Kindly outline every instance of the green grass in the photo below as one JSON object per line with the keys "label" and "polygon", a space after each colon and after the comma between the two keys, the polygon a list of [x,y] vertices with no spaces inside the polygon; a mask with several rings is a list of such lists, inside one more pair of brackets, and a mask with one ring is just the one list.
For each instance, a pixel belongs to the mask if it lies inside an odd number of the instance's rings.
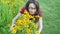
{"label": "green grass", "polygon": [[40,5],[43,11],[43,29],[42,34],[60,34],[60,22],[59,24],[60,20],[60,1],[59,3],[60,0],[40,0]]}
{"label": "green grass", "polygon": [[[41,33],[42,34],[60,34],[60,22],[59,24],[60,20],[60,0],[39,0],[40,6],[42,8],[43,14],[43,29]],[[7,4],[3,4],[1,1],[1,0],[0,1],[0,34],[11,34],[9,29],[8,24],[11,24],[12,19],[14,18],[19,11],[24,5],[24,3],[21,3],[19,1],[19,0],[14,1],[14,0],[11,1]],[[13,5],[15,6],[9,6],[13,3],[11,2],[15,2],[17,3]],[[26,0],[22,1],[25,2],[26,2]],[[18,3],[20,3],[19,6]],[[14,12],[14,10],[15,10],[15,11]]]}

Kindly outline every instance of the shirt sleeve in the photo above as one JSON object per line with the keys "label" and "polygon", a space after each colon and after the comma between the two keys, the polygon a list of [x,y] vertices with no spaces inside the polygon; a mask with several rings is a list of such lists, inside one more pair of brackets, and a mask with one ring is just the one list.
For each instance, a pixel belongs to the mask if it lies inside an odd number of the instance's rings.
{"label": "shirt sleeve", "polygon": [[25,9],[26,9],[25,5],[20,11],[21,14],[23,14]]}
{"label": "shirt sleeve", "polygon": [[40,8],[39,13],[39,14],[42,18],[42,10]]}

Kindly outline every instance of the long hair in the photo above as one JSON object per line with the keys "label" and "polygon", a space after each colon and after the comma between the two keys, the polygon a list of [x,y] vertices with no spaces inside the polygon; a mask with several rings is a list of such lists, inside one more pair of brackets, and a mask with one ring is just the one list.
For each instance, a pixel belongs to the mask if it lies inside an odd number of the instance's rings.
{"label": "long hair", "polygon": [[[28,0],[28,2],[26,4],[26,8],[28,12],[29,12],[28,8],[30,3],[36,4],[35,5],[37,10],[36,11],[34,15],[34,16],[39,15],[39,5],[38,1],[34,0]],[[36,22],[40,19],[35,17],[36,20],[34,21]]]}
{"label": "long hair", "polygon": [[36,5],[36,9],[37,9],[34,15],[38,15],[39,13],[39,3],[37,1],[33,0],[29,0],[26,4],[26,8],[29,12],[28,8],[30,3],[32,3]]}

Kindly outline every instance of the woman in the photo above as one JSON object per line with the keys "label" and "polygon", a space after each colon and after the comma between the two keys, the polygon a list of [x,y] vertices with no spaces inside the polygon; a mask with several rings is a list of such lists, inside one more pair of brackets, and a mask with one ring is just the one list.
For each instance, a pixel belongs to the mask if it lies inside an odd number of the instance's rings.
{"label": "woman", "polygon": [[[39,20],[37,17],[35,21],[35,22],[39,22],[38,27],[39,32],[43,31],[42,30],[42,13],[39,7],[39,3],[37,1],[33,0],[29,0],[26,4],[17,15],[13,18],[12,22],[12,26],[10,27],[10,31],[12,29],[15,24],[14,24],[17,19],[20,15],[24,13],[24,10],[27,10],[28,11],[30,15],[35,15],[33,16],[39,15],[40,15],[40,16]],[[28,16],[27,15],[27,17],[28,17]]]}

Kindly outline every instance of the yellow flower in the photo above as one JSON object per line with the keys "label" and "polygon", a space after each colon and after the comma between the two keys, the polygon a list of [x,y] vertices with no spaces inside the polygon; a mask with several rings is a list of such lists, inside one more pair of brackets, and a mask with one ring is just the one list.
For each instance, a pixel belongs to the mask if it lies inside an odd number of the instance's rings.
{"label": "yellow flower", "polygon": [[22,15],[25,19],[27,16],[28,15],[22,14]]}
{"label": "yellow flower", "polygon": [[[22,30],[22,28],[27,28],[26,30],[26,33],[24,32],[25,34],[31,34],[33,32],[32,27],[28,25],[33,25],[33,28],[37,29],[38,28],[38,23],[33,23],[33,21],[32,20],[30,20],[32,18],[34,20],[36,19],[34,17],[40,18],[40,16],[38,15],[37,16],[33,16],[28,13],[28,11],[26,10],[24,11],[24,14],[22,14],[23,19],[22,20],[17,20],[17,27],[16,28],[17,28],[17,30]],[[35,32],[36,34],[40,34],[40,32],[37,31]],[[16,32],[16,30],[13,29],[13,32]],[[28,28],[29,28],[29,29]]]}
{"label": "yellow flower", "polygon": [[17,29],[20,30],[23,28],[21,26],[17,26]]}
{"label": "yellow flower", "polygon": [[27,10],[25,10],[24,14],[25,12],[25,14],[29,14]]}
{"label": "yellow flower", "polygon": [[9,6],[14,6],[16,2],[11,2],[13,3]]}
{"label": "yellow flower", "polygon": [[30,15],[30,18],[34,18],[35,17]]}
{"label": "yellow flower", "polygon": [[33,23],[34,28],[38,28],[38,25],[34,23],[34,25]]}
{"label": "yellow flower", "polygon": [[40,16],[38,15],[34,17],[40,18]]}
{"label": "yellow flower", "polygon": [[16,32],[16,27],[12,28],[12,33],[15,34]]}
{"label": "yellow flower", "polygon": [[26,24],[24,26],[28,28],[30,26]]}
{"label": "yellow flower", "polygon": [[8,4],[10,2],[8,1],[0,1],[4,4]]}
{"label": "yellow flower", "polygon": [[20,4],[25,4],[23,0],[20,0]]}
{"label": "yellow flower", "polygon": [[23,17],[28,18],[29,18],[30,15],[29,14],[27,11],[26,9],[23,15],[22,13]]}
{"label": "yellow flower", "polygon": [[35,20],[35,18],[32,19]]}
{"label": "yellow flower", "polygon": [[17,23],[21,25],[24,25],[24,21],[22,20],[17,20]]}
{"label": "yellow flower", "polygon": [[27,34],[31,34],[32,30],[30,29],[28,29],[27,32]]}
{"label": "yellow flower", "polygon": [[40,32],[38,31],[36,31],[36,34],[40,34]]}

